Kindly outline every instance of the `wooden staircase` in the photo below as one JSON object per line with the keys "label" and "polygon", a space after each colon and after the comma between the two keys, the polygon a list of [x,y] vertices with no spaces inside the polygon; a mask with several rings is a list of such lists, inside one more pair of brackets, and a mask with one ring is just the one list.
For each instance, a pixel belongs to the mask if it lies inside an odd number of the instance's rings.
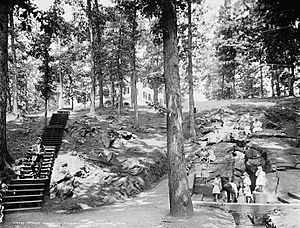
{"label": "wooden staircase", "polygon": [[43,130],[42,139],[42,143],[45,147],[45,154],[43,155],[42,162],[40,178],[33,178],[31,174],[31,167],[30,167],[32,156],[30,148],[25,157],[24,166],[21,172],[22,178],[20,179],[12,179],[8,185],[8,189],[2,199],[2,206],[4,206],[4,213],[19,211],[24,211],[41,209],[44,198],[45,195],[49,194],[49,189],[53,166],[61,145],[63,134],[64,129],[68,119],[69,111],[62,111],[62,110],[57,113],[53,114],[49,122],[49,125]]}

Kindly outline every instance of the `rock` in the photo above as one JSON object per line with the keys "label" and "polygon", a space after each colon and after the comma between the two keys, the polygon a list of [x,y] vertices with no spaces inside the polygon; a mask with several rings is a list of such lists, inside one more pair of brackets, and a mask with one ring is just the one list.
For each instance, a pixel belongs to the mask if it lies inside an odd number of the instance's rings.
{"label": "rock", "polygon": [[56,214],[60,214],[67,213],[67,210],[59,210],[55,211]]}
{"label": "rock", "polygon": [[101,140],[102,144],[105,148],[111,148],[114,143],[114,142],[117,138],[117,132],[116,132],[113,130],[109,131],[106,131],[102,132],[101,136]]}
{"label": "rock", "polygon": [[91,207],[86,204],[82,203],[78,203],[78,204],[81,208],[83,210],[91,209],[93,207]]}
{"label": "rock", "polygon": [[106,159],[104,160],[107,162],[111,161],[111,160],[113,157],[114,153],[108,150],[105,149],[99,153],[98,156],[100,158]]}
{"label": "rock", "polygon": [[207,143],[208,145],[215,144],[216,144],[222,141],[222,140],[219,135],[219,132],[215,131],[215,132],[208,133],[205,137],[207,139]]}
{"label": "rock", "polygon": [[126,140],[122,138],[118,138],[114,140],[114,142],[111,147],[115,148],[116,149],[120,149],[124,147],[127,143],[127,140]]}
{"label": "rock", "polygon": [[139,160],[135,158],[128,158],[127,160],[122,163],[122,170],[129,173],[129,174],[134,175],[134,176],[139,174],[143,172],[147,167],[145,165],[141,164]]}
{"label": "rock", "polygon": [[204,135],[209,133],[214,132],[214,128],[210,127],[205,127],[199,126],[199,128],[198,132]]}
{"label": "rock", "polygon": [[97,149],[93,148],[92,151],[89,152],[89,158],[91,158],[96,161],[98,161],[106,165],[111,165],[111,161],[113,157],[114,153],[113,152],[106,149],[99,148]]}
{"label": "rock", "polygon": [[233,110],[227,107],[223,107],[222,109],[221,107],[219,112],[223,113],[221,112],[226,113],[233,114],[237,113]]}
{"label": "rock", "polygon": [[128,140],[132,139],[137,138],[137,136],[131,132],[123,130],[119,130],[121,131],[117,131],[117,132],[123,139]]}

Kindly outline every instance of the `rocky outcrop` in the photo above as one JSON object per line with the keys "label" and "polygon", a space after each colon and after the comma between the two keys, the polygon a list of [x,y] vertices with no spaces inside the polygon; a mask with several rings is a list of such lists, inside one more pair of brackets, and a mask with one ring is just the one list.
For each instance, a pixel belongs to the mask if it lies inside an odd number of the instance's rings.
{"label": "rocky outcrop", "polygon": [[[232,107],[219,109],[215,111],[198,114],[196,118],[199,148],[194,151],[193,154],[188,156],[190,160],[200,157],[202,151],[209,147],[214,150],[217,160],[210,165],[210,179],[214,178],[216,174],[220,174],[224,176],[230,176],[234,177],[236,183],[241,182],[241,175],[246,171],[248,172],[252,181],[252,190],[255,186],[255,173],[258,166],[262,166],[265,171],[269,173],[292,169],[300,169],[299,162],[300,158],[299,139],[295,134],[296,119],[295,110],[278,106],[268,108],[233,106]],[[229,168],[233,159],[233,169],[231,175],[224,167],[224,162]],[[262,126],[254,129],[254,123],[261,122],[255,126]]]}

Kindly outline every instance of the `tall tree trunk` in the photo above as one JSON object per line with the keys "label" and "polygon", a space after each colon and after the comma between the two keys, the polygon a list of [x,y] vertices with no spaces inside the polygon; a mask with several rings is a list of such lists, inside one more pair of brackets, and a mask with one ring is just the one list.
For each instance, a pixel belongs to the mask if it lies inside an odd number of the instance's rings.
{"label": "tall tree trunk", "polygon": [[15,43],[15,31],[14,26],[13,9],[15,8],[11,7],[9,15],[10,17],[10,23],[11,41],[11,46],[13,65],[14,70],[13,73],[12,91],[13,105],[13,113],[14,115],[18,115],[18,108],[17,93],[18,89],[17,84],[18,82],[16,68],[17,70],[17,63]]}
{"label": "tall tree trunk", "polygon": [[224,94],[225,80],[225,72],[224,72],[226,68],[226,62],[224,62],[224,65],[222,71],[222,75],[221,90],[221,99],[224,99]]}
{"label": "tall tree trunk", "polygon": [[194,83],[193,74],[192,55],[192,49],[193,51],[192,42],[192,14],[191,9],[192,7],[191,0],[188,0],[188,66],[187,70],[188,72],[189,92],[189,123],[190,137],[192,141],[195,141],[196,139],[195,120],[194,105]]}
{"label": "tall tree trunk", "polygon": [[235,69],[233,69],[233,71],[232,80],[233,86],[232,91],[233,89],[232,94],[232,98],[235,99],[236,97],[236,86],[235,73]]}
{"label": "tall tree trunk", "polygon": [[272,68],[271,71],[271,85],[272,93],[272,97],[275,97],[275,89],[274,76],[274,72]]}
{"label": "tall tree trunk", "polygon": [[[137,76],[135,60],[134,59],[133,64],[133,70],[131,80],[131,102],[133,106],[134,110],[134,115],[135,125],[138,126],[139,124],[138,110],[137,95]],[[134,50],[134,54],[135,56],[135,52]],[[133,58],[135,59],[135,57]]]}
{"label": "tall tree trunk", "polygon": [[294,93],[294,82],[295,74],[294,69],[295,69],[294,65],[292,65],[291,70],[291,74],[289,74],[289,96],[295,96]]}
{"label": "tall tree trunk", "polygon": [[3,170],[5,166],[5,162],[11,164],[13,160],[9,154],[7,148],[6,127],[6,119],[7,97],[7,90],[8,84],[7,86],[8,70],[8,6],[0,4],[0,170]]}
{"label": "tall tree trunk", "polygon": [[99,73],[98,83],[99,87],[99,108],[103,108],[104,106],[104,92],[103,85],[104,87],[103,80],[104,75],[101,70]]}
{"label": "tall tree trunk", "polygon": [[280,85],[280,78],[278,73],[276,69],[275,73],[276,79],[276,94],[279,98],[281,96]]}
{"label": "tall tree trunk", "polygon": [[112,80],[111,78],[111,94],[112,106],[115,107],[115,85],[113,81]]}
{"label": "tall tree trunk", "polygon": [[59,86],[60,84],[59,89],[59,109],[62,109],[63,105],[63,80],[62,76],[61,61],[60,57],[61,55],[61,42],[60,37],[58,37],[58,41],[59,55],[58,54],[59,58],[59,70],[58,68],[59,74]]}
{"label": "tall tree trunk", "polygon": [[264,84],[263,79],[262,64],[260,67],[260,92],[261,98],[264,98],[264,87],[263,82]]}
{"label": "tall tree trunk", "polygon": [[48,109],[48,100],[46,97],[44,105],[45,112],[44,113],[44,127],[48,126],[47,125],[47,121]]}
{"label": "tall tree trunk", "polygon": [[[11,111],[10,112],[13,110],[12,97],[11,91],[9,87],[10,86],[8,86],[6,90],[7,90],[7,98],[8,102],[7,107],[7,111]],[[9,85],[9,77],[7,79],[7,85]]]}
{"label": "tall tree trunk", "polygon": [[[123,106],[123,90],[124,92],[123,85],[123,80],[121,77],[119,87],[119,99],[118,106],[120,109],[120,111]],[[120,112],[119,113],[120,115]]]}
{"label": "tall tree trunk", "polygon": [[119,31],[119,35],[118,52],[118,69],[119,91],[118,108],[119,108],[118,110],[122,108],[123,104],[123,81],[122,64],[122,45],[123,41],[122,34],[122,27],[120,27]]}
{"label": "tall tree trunk", "polygon": [[131,45],[131,65],[132,70],[131,79],[131,105],[133,106],[134,110],[134,115],[135,125],[138,126],[139,124],[138,117],[138,113],[137,94],[137,79],[136,60],[136,35],[137,25],[136,21],[137,15],[136,5],[136,1],[134,1],[133,4],[134,9],[133,10],[133,17],[131,23],[132,23],[131,40],[132,44]]}
{"label": "tall tree trunk", "polygon": [[175,2],[171,0],[163,0],[162,17],[164,27],[163,34],[164,62],[164,70],[166,79],[167,123],[167,151],[169,163],[169,170],[168,177],[170,210],[170,214],[173,216],[193,215],[193,207],[190,194],[188,188],[185,159],[184,154],[184,142],[182,126],[182,119],[181,98],[179,70],[179,59],[177,43],[178,42],[177,35],[177,19],[175,6]]}
{"label": "tall tree trunk", "polygon": [[[98,79],[99,93],[99,108],[103,108],[104,106],[104,101],[103,97],[104,97],[103,83],[104,79],[104,75],[102,71],[102,54],[101,56],[102,41],[101,37],[102,33],[102,29],[103,29],[100,25],[100,23],[95,23],[95,42],[96,40],[95,49],[96,49],[95,54],[95,70],[96,76],[94,76]],[[95,8],[98,15],[99,17],[100,15],[99,7],[98,3],[98,0],[95,0]]]}
{"label": "tall tree trunk", "polygon": [[[45,57],[44,62],[45,66],[44,79],[44,90],[45,88],[44,95],[45,101],[44,105],[45,110],[44,115],[44,127],[48,126],[47,125],[48,107],[48,101],[50,97],[50,87],[49,83],[50,75],[50,69],[49,64],[50,58],[48,49],[46,47],[45,52]],[[50,43],[51,42],[47,43],[50,44]]]}
{"label": "tall tree trunk", "polygon": [[89,24],[90,42],[91,60],[91,67],[92,65],[91,74],[91,85],[90,104],[90,113],[91,115],[95,115],[95,101],[96,85],[95,66],[95,44],[94,39],[93,20],[91,10],[91,0],[87,0],[87,13]]}
{"label": "tall tree trunk", "polygon": [[155,82],[153,89],[153,103],[157,104],[158,102],[159,104],[158,97],[158,93],[159,89],[158,91],[158,86]]}

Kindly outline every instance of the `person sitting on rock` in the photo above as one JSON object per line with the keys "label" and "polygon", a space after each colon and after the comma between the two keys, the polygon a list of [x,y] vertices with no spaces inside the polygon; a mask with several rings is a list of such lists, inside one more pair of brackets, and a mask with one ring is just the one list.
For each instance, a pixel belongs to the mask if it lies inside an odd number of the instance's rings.
{"label": "person sitting on rock", "polygon": [[61,178],[56,182],[52,185],[51,190],[52,193],[55,193],[56,196],[62,199],[65,199],[72,196],[74,193],[74,177],[70,172],[68,168],[68,164],[65,162],[63,163],[62,163],[60,172],[61,176]]}
{"label": "person sitting on rock", "polygon": [[[31,166],[32,174],[34,178],[39,177],[40,177],[41,167],[41,163],[43,156],[44,150],[45,152],[45,148],[42,144],[42,138],[40,137],[38,137],[35,144],[32,147],[32,161]],[[38,165],[38,170],[36,170],[36,165]]]}
{"label": "person sitting on rock", "polygon": [[266,173],[263,171],[262,166],[258,166],[257,170],[255,174],[257,178],[256,179],[256,185],[255,190],[259,192],[263,192],[264,191],[264,187],[266,182]]}
{"label": "person sitting on rock", "polygon": [[214,151],[211,147],[210,149],[209,147],[208,152],[209,153],[207,159],[207,163],[214,162],[216,159],[216,155],[215,157]]}
{"label": "person sitting on rock", "polygon": [[264,130],[262,128],[262,124],[256,117],[253,123],[253,131],[254,133],[257,132]]}

